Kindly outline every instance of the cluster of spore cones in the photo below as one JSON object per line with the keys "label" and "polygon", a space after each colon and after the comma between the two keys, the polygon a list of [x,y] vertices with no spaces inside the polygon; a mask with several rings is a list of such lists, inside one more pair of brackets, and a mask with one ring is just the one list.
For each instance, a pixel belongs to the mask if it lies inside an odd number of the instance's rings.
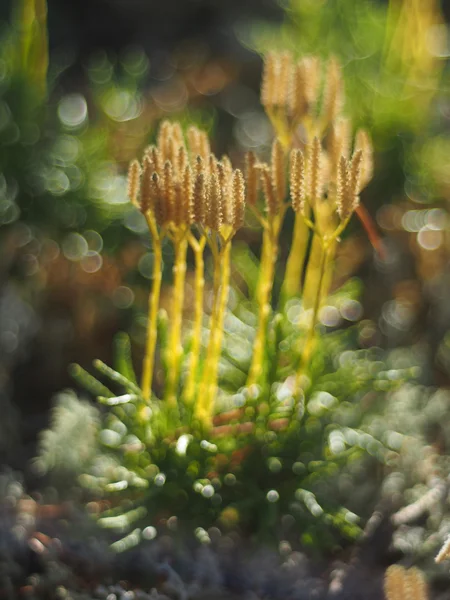
{"label": "cluster of spore cones", "polygon": [[[230,277],[232,241],[237,231],[245,226],[245,213],[249,210],[261,225],[262,237],[259,278],[255,297],[258,319],[246,385],[263,387],[267,382],[266,338],[272,314],[272,293],[279,254],[280,235],[287,211],[292,208],[294,216],[293,236],[279,301],[280,309],[292,297],[301,297],[304,309],[310,311],[309,327],[303,334],[303,346],[300,363],[292,378],[292,395],[294,407],[313,349],[320,308],[328,293],[336,246],[353,213],[358,209],[360,193],[372,177],[372,148],[369,135],[361,128],[352,139],[351,122],[342,114],[344,95],[341,69],[334,57],[324,67],[316,57],[307,57],[297,62],[287,53],[266,56],[260,100],[275,130],[269,160],[265,161],[252,152],[246,154],[242,170],[233,167],[227,155],[218,159],[212,151],[207,133],[193,126],[184,131],[179,123],[166,121],[161,124],[156,143],[145,150],[141,163],[133,160],[129,169],[128,191],[130,199],[145,216],[151,236],[154,256],[152,285],[149,302],[147,336],[141,386],[144,399],[151,400],[162,274],[162,241],[168,237],[174,248],[172,299],[166,355],[165,400],[175,413],[182,408],[191,410],[193,419],[206,430],[211,427],[218,390],[219,367]],[[194,257],[195,302],[188,363],[183,370],[183,315],[187,252],[190,247]],[[208,246],[213,261],[212,298],[206,347],[201,342],[206,315],[204,309],[205,279],[204,254]]]}

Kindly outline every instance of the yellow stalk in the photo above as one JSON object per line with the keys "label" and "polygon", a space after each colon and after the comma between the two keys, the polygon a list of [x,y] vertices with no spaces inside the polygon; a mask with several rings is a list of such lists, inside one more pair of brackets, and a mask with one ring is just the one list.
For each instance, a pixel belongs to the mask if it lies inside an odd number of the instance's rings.
{"label": "yellow stalk", "polygon": [[143,364],[141,387],[144,400],[150,401],[154,365],[154,359],[157,337],[157,319],[162,276],[162,254],[161,239],[158,233],[156,223],[154,217],[150,212],[145,215],[152,238],[152,244],[154,257],[153,268],[153,279],[148,306],[147,331],[146,343]]}
{"label": "yellow stalk", "polygon": [[309,309],[313,307],[316,295],[317,287],[320,276],[320,268],[323,252],[323,243],[326,239],[327,247],[327,257],[326,272],[324,275],[325,282],[323,286],[326,294],[331,283],[332,267],[330,259],[334,255],[338,237],[344,230],[348,222],[348,219],[337,225],[333,211],[333,207],[335,203],[332,198],[332,201],[319,203],[314,209],[315,219],[315,226],[310,255],[308,262],[302,299],[304,309]]}
{"label": "yellow stalk", "polygon": [[[213,256],[213,274],[212,311],[210,321],[210,331],[207,352],[203,367],[202,376],[199,388],[198,400],[195,407],[195,416],[206,429],[210,428],[212,423],[212,412],[213,406],[211,406],[209,391],[211,378],[210,377],[213,367],[216,342],[216,330],[217,326],[220,300],[219,295],[222,277],[222,270],[225,265],[222,264],[222,252],[219,252],[216,244],[211,240],[211,248]],[[223,251],[228,247],[229,254],[230,243],[224,247]]]}
{"label": "yellow stalk", "polygon": [[270,111],[269,118],[276,133],[276,136],[282,145],[285,150],[290,147],[292,143],[292,135],[293,133],[287,122],[286,115],[277,111]]}
{"label": "yellow stalk", "polygon": [[262,301],[265,282],[265,274],[267,266],[270,261],[271,243],[270,235],[268,231],[268,225],[264,226],[261,249],[261,253],[259,267],[259,272],[257,285],[255,294],[255,298],[258,305],[260,305]]}
{"label": "yellow stalk", "polygon": [[328,297],[331,285],[333,280],[334,268],[334,260],[336,255],[337,241],[336,239],[330,239],[326,259],[325,270],[322,284],[321,293],[323,299],[326,299]]}
{"label": "yellow stalk", "polygon": [[329,247],[329,243],[325,243],[321,239],[322,251],[319,264],[317,281],[315,290],[313,306],[313,312],[311,321],[305,341],[302,353],[299,369],[297,373],[295,386],[296,396],[298,396],[298,392],[300,387],[301,379],[307,368],[314,347],[316,328],[318,321],[318,317],[323,298],[324,279],[328,260]]}
{"label": "yellow stalk", "polygon": [[189,239],[189,241],[194,253],[195,265],[195,310],[194,323],[192,331],[192,342],[189,369],[186,381],[185,390],[185,402],[192,405],[195,395],[195,387],[201,348],[201,342],[203,311],[204,279],[204,260],[203,255],[206,239],[203,235],[198,242],[192,235]]}
{"label": "yellow stalk", "polygon": [[260,267],[260,279],[258,285],[258,326],[254,342],[252,360],[247,381],[247,385],[258,383],[263,372],[266,336],[269,318],[271,310],[271,301],[272,291],[275,273],[275,269],[278,253],[278,238],[282,220],[282,216],[278,215],[274,220],[264,231],[263,238],[262,259]]}
{"label": "yellow stalk", "polygon": [[227,241],[224,246],[221,253],[221,276],[219,294],[213,341],[213,351],[211,363],[211,369],[208,374],[209,376],[207,392],[208,404],[208,412],[212,418],[215,399],[217,392],[218,373],[222,347],[224,326],[224,321],[226,312],[229,289],[231,243]]}
{"label": "yellow stalk", "polygon": [[[296,212],[292,242],[287,262],[285,275],[282,290],[282,296],[284,301],[296,296],[299,296],[301,292],[301,281],[304,267],[309,236],[309,229],[302,214]],[[309,217],[309,208],[308,206],[306,216]]]}
{"label": "yellow stalk", "polygon": [[170,325],[170,330],[166,356],[167,372],[166,399],[169,406],[177,407],[177,389],[180,373],[180,365],[182,353],[181,332],[182,334],[182,317],[184,302],[184,292],[185,284],[187,244],[186,233],[184,230],[178,230],[175,235],[174,239],[175,259],[173,269],[174,281],[172,295],[172,301]]}
{"label": "yellow stalk", "polygon": [[320,275],[320,267],[323,255],[323,249],[321,236],[317,233],[314,233],[308,261],[302,298],[303,306],[305,310],[312,308],[316,295],[317,288]]}

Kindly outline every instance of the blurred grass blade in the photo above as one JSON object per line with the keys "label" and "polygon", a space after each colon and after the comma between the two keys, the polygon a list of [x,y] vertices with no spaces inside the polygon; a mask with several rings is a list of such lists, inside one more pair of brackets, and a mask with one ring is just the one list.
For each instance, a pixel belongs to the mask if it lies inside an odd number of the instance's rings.
{"label": "blurred grass blade", "polygon": [[49,63],[48,43],[47,22],[47,7],[46,0],[35,0],[35,18],[33,30],[33,35],[31,43],[29,61],[29,72],[33,75],[37,89],[43,100],[47,95],[47,75]]}
{"label": "blurred grass blade", "polygon": [[18,0],[13,8],[13,20],[16,26],[18,37],[17,53],[18,59],[18,65],[25,74],[28,68],[28,62],[33,36],[33,32],[35,21],[35,4],[34,0]]}
{"label": "blurred grass blade", "polygon": [[131,391],[141,397],[141,391],[139,387],[120,373],[111,368],[101,361],[96,359],[93,363],[93,365],[98,371],[111,380],[116,383],[122,386],[126,389]]}
{"label": "blurred grass blade", "polygon": [[80,386],[84,388],[95,396],[112,397],[116,396],[110,390],[78,364],[72,364],[69,368],[69,372],[70,374]]}
{"label": "blurred grass blade", "polygon": [[137,385],[137,380],[132,362],[131,345],[129,336],[125,333],[122,332],[117,335],[115,339],[115,367],[116,371],[125,377],[130,382]]}
{"label": "blurred grass blade", "polygon": [[46,0],[18,0],[13,10],[14,16],[13,20],[16,26],[18,38],[17,51],[17,63],[24,76],[35,85],[42,100],[46,98],[47,92],[47,75],[49,62],[47,24],[47,5]]}

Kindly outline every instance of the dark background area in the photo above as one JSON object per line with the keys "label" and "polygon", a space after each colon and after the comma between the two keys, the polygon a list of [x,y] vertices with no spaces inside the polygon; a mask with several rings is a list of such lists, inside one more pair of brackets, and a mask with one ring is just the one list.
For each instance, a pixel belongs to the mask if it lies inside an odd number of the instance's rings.
{"label": "dark background area", "polygon": [[[230,0],[226,2],[219,0],[166,0],[162,2],[151,0],[85,0],[79,1],[57,0],[49,0],[48,7],[50,49],[53,52],[63,51],[72,53],[79,66],[94,52],[100,50],[117,52],[124,47],[134,44],[139,45],[152,57],[169,52],[182,40],[200,41],[207,45],[213,55],[221,55],[240,51],[235,42],[232,26],[240,20],[251,19],[268,19],[277,21],[283,18],[282,7],[274,0]],[[0,19],[8,19],[10,12],[11,2],[1,2]]]}

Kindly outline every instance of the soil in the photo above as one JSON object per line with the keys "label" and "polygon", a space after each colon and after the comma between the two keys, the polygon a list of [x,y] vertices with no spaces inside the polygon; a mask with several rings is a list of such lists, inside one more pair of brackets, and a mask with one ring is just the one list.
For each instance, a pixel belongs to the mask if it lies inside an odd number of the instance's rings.
{"label": "soil", "polygon": [[[211,544],[200,544],[194,537],[181,540],[178,533],[160,530],[156,537],[122,552],[113,552],[108,545],[112,538],[103,530],[99,530],[83,509],[71,502],[44,505],[23,494],[20,485],[10,481],[7,494],[0,507],[0,599],[50,599],[163,600],[238,599],[254,600],[266,598],[273,600],[383,600],[383,578],[386,567],[400,558],[389,550],[393,529],[388,517],[377,514],[372,518],[361,542],[331,557],[312,559],[306,551],[284,542],[276,549],[245,541],[236,533],[223,535],[215,528],[210,531]],[[450,591],[445,595],[439,595],[439,599],[450,598]]]}

